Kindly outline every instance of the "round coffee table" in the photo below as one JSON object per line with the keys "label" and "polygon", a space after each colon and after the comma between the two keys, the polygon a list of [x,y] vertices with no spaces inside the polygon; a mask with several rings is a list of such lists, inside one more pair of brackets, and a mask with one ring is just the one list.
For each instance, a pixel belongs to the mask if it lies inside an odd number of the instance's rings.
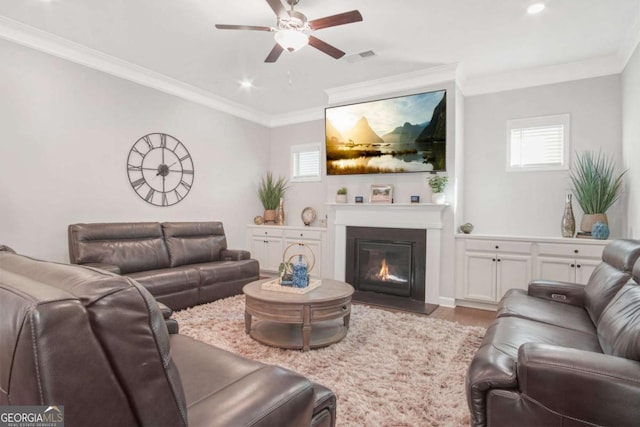
{"label": "round coffee table", "polygon": [[[350,284],[330,279],[322,279],[320,286],[304,294],[292,293],[262,289],[262,284],[274,279],[266,279],[249,283],[242,288],[246,296],[245,309],[245,331],[255,340],[267,345],[280,348],[308,350],[312,348],[324,347],[342,340],[346,335],[349,325],[351,306],[351,299],[354,289]],[[252,324],[252,316],[259,319]]]}

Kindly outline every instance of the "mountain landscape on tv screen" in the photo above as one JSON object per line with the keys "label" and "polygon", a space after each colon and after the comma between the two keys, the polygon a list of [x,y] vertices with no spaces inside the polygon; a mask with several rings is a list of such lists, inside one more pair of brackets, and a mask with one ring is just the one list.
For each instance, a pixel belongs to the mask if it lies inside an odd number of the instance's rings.
{"label": "mountain landscape on tv screen", "polygon": [[[403,97],[327,109],[325,124],[327,167],[327,175],[443,171],[446,167],[446,91],[439,91]],[[344,127],[339,131],[334,123],[341,123]],[[413,123],[405,118],[417,120]]]}

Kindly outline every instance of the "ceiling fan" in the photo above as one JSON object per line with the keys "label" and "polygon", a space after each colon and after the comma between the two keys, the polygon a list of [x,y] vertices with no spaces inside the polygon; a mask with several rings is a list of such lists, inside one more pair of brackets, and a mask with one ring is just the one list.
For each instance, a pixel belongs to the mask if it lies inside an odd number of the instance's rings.
{"label": "ceiling fan", "polygon": [[317,49],[337,59],[345,55],[343,51],[315,37],[309,33],[320,29],[362,21],[362,16],[358,10],[346,12],[309,21],[303,13],[294,10],[294,6],[298,4],[299,0],[286,0],[290,7],[288,11],[280,0],[266,0],[277,16],[276,27],[242,25],[235,25],[215,24],[217,29],[247,30],[275,32],[275,45],[265,60],[268,64],[276,61],[285,49],[291,52],[298,50],[308,44]]}

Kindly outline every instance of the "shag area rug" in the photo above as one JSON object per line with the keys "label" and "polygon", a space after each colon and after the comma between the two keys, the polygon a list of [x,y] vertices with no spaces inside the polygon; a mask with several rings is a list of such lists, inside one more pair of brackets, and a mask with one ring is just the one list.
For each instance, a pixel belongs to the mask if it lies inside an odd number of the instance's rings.
{"label": "shag area rug", "polygon": [[353,303],[349,332],[342,341],[327,347],[306,352],[268,347],[253,340],[244,331],[244,296],[240,295],[174,313],[173,317],[178,320],[181,333],[263,363],[279,365],[297,372],[333,390],[337,397],[337,426],[421,426],[465,426],[470,423],[465,395],[464,378],[468,364],[479,346],[485,332],[485,328],[464,326],[456,323],[414,314],[394,312]]}

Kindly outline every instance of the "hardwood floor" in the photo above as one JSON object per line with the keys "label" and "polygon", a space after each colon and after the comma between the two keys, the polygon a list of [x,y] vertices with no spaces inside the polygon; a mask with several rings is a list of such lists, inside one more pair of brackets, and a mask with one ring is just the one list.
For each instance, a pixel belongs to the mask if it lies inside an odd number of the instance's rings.
{"label": "hardwood floor", "polygon": [[473,326],[478,326],[487,327],[495,318],[495,311],[482,310],[465,307],[447,308],[449,307],[439,307],[429,316],[432,317],[457,322],[464,325]]}

